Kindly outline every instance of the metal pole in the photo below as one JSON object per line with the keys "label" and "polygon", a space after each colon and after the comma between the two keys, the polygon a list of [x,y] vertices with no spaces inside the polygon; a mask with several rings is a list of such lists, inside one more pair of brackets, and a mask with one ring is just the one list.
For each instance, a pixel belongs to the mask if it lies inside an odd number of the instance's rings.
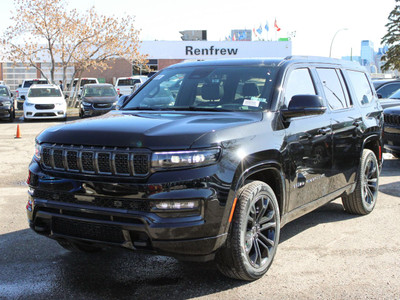
{"label": "metal pole", "polygon": [[331,57],[332,50],[332,46],[335,38],[337,34],[341,31],[346,30],[348,30],[348,28],[342,28],[338,30],[334,35],[331,42],[330,48],[329,57]]}

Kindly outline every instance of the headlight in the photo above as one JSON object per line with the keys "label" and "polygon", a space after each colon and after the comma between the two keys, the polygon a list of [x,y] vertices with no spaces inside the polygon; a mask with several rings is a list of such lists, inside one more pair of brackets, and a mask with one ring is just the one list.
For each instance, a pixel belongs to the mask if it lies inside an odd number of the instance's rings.
{"label": "headlight", "polygon": [[36,104],[32,103],[31,103],[27,101],[24,102],[26,106],[32,106]]}
{"label": "headlight", "polygon": [[220,149],[215,149],[199,150],[192,151],[160,152],[155,152],[152,156],[152,167],[155,169],[176,168],[193,167],[203,166],[213,164],[219,159]]}
{"label": "headlight", "polygon": [[57,103],[54,105],[58,106],[61,106],[65,104],[66,103],[60,102],[62,103]]}
{"label": "headlight", "polygon": [[35,144],[34,157],[36,160],[40,161],[41,157],[41,147],[39,143],[38,145],[37,141]]}
{"label": "headlight", "polygon": [[91,106],[92,104],[88,102],[83,101],[80,103],[84,106]]}
{"label": "headlight", "polygon": [[2,104],[3,102],[3,106],[11,106],[12,102],[10,101],[3,101]]}

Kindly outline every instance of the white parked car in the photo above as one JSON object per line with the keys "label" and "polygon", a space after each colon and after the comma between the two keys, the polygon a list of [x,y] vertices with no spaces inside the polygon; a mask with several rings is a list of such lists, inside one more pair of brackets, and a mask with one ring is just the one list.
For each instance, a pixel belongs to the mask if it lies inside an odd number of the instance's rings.
{"label": "white parked car", "polygon": [[115,86],[115,88],[119,96],[131,94],[134,90],[135,85],[138,84],[143,84],[148,78],[147,76],[135,75],[134,76],[128,77],[121,77],[117,79]]}
{"label": "white parked car", "polygon": [[43,84],[39,85],[33,85],[30,87],[23,105],[24,120],[35,119],[41,119],[58,118],[66,120],[67,116],[67,106],[61,90],[58,85],[50,84]]}

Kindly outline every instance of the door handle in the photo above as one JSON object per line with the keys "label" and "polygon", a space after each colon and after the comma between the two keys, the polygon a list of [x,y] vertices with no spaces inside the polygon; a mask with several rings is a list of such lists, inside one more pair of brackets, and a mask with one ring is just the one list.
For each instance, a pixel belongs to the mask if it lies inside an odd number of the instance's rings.
{"label": "door handle", "polygon": [[318,131],[319,134],[325,135],[331,132],[331,128],[327,127],[329,128],[320,128]]}

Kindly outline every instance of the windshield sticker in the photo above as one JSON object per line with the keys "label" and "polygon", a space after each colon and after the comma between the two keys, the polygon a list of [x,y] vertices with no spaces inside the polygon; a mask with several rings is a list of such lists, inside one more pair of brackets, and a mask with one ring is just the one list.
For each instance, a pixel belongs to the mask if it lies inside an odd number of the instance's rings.
{"label": "windshield sticker", "polygon": [[245,99],[243,103],[244,106],[259,107],[260,101],[256,100]]}
{"label": "windshield sticker", "polygon": [[159,80],[163,78],[165,76],[163,75],[159,75],[157,76],[152,80]]}
{"label": "windshield sticker", "polygon": [[268,100],[265,98],[251,97],[251,100],[253,100],[261,102],[265,102]]}

